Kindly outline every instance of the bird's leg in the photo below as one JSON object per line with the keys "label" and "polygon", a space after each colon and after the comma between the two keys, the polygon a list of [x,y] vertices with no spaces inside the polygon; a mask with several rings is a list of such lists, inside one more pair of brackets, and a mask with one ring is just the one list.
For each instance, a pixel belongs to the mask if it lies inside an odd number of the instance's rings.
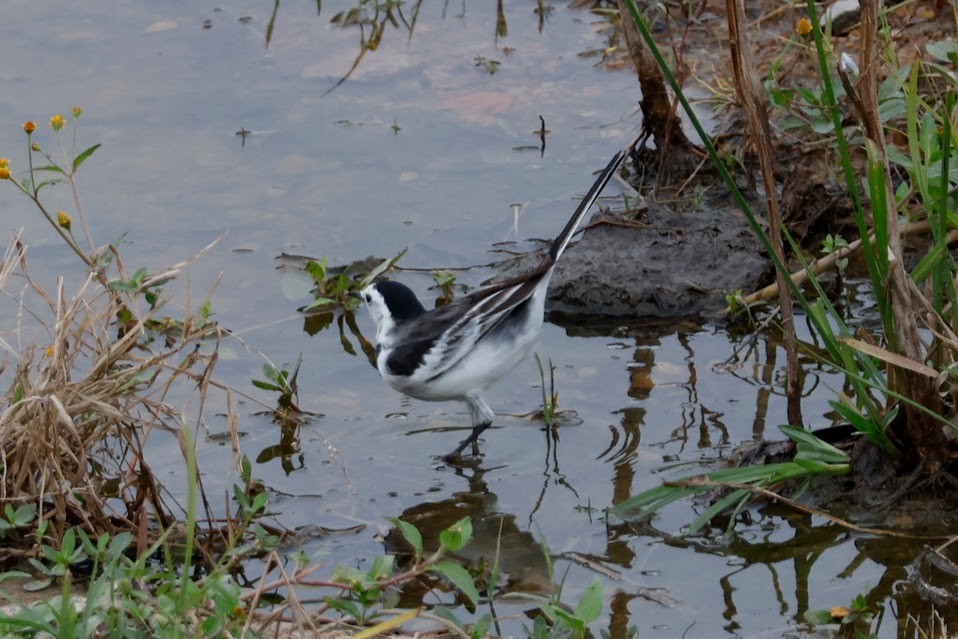
{"label": "bird's leg", "polygon": [[470,445],[476,447],[479,436],[492,424],[495,414],[489,405],[479,396],[472,396],[465,399],[467,405],[472,419],[473,429],[469,436],[461,442],[454,451],[443,457],[444,461],[449,461],[457,459],[465,448]]}

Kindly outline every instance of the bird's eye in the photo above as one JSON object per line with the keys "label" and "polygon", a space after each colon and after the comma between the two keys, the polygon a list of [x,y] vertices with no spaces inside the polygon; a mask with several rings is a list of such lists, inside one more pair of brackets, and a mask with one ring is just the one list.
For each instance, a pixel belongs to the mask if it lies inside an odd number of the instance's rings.
{"label": "bird's eye", "polygon": [[366,293],[365,300],[367,303],[371,303],[371,295]]}

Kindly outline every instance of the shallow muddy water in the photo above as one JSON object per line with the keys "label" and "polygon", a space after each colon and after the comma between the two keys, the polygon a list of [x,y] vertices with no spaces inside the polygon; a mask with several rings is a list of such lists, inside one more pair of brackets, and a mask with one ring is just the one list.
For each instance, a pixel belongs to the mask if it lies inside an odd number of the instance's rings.
{"label": "shallow muddy water", "polygon": [[[330,25],[331,16],[354,5],[336,2],[281,2],[267,48],[271,3],[235,0],[216,2],[41,3],[7,0],[0,49],[9,63],[0,67],[0,155],[23,163],[21,121],[34,118],[44,129],[49,115],[82,104],[80,135],[85,144],[104,143],[81,171],[80,188],[93,235],[104,243],[126,231],[125,261],[155,268],[182,260],[228,230],[222,241],[190,269],[189,285],[201,298],[222,272],[213,301],[214,318],[279,365],[292,366],[302,353],[299,405],[321,416],[299,430],[283,430],[251,402],[238,405],[242,448],[274,495],[271,506],[285,527],[326,527],[334,532],[303,536],[303,548],[328,564],[362,565],[382,550],[387,517],[406,517],[431,534],[467,514],[474,519],[477,538],[463,558],[490,557],[502,526],[502,565],[512,590],[540,592],[548,586],[540,544],[546,543],[565,582],[565,600],[573,602],[596,575],[602,579],[608,604],[596,625],[621,637],[634,624],[642,637],[805,636],[804,611],[847,604],[859,593],[870,593],[885,611],[879,637],[899,636],[890,596],[904,560],[821,519],[759,507],[730,540],[717,534],[691,539],[675,537],[702,505],[676,503],[643,527],[605,519],[604,510],[634,493],[720,462],[743,440],[781,437],[775,426],[785,420],[782,356],[776,345],[728,333],[710,322],[546,324],[537,352],[554,363],[562,425],[552,435],[526,416],[541,402],[538,371],[530,359],[497,385],[488,400],[502,416],[482,440],[482,457],[455,468],[437,461],[464,436],[468,417],[462,406],[411,401],[385,387],[363,356],[345,353],[335,326],[311,335],[295,309],[310,300],[300,280],[275,269],[280,253],[326,256],[333,265],[372,255],[388,258],[406,246],[405,268],[452,268],[489,264],[493,246],[505,241],[512,252],[559,231],[592,176],[636,131],[637,82],[630,72],[595,67],[606,44],[600,18],[557,2],[540,30],[534,2],[503,2],[509,35],[495,39],[495,2],[434,2],[420,9],[414,33],[390,25],[350,78],[328,94],[358,54],[359,30]],[[1,196],[9,231],[22,227],[34,270],[42,280],[76,268],[68,253],[24,200],[6,188]],[[217,436],[225,430],[221,409],[212,409],[199,458],[207,493],[222,496],[237,480],[229,452]],[[250,386],[264,362],[240,344],[226,343],[218,369],[220,379],[269,403],[274,399]],[[828,402],[843,380],[807,361],[805,417],[814,426],[828,425]],[[152,439],[154,469],[174,495],[183,492],[182,459],[173,439],[157,432]],[[431,276],[407,270],[395,275],[431,301]],[[473,286],[492,275],[486,267],[457,272],[458,281]],[[532,603],[501,603],[499,613],[518,614]],[[70,206],[65,188],[53,192],[54,209]],[[502,630],[516,635],[522,621],[514,616]],[[541,149],[539,115],[550,132]],[[358,327],[371,338],[371,323],[362,315]],[[490,59],[501,63],[493,75],[482,66]],[[184,291],[186,277],[168,290]]]}

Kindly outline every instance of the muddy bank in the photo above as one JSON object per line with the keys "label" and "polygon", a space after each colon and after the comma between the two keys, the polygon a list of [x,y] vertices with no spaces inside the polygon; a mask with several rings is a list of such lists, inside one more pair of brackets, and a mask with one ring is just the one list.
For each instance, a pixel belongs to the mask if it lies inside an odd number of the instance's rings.
{"label": "muddy bank", "polygon": [[[548,310],[572,314],[667,318],[708,316],[720,313],[726,306],[725,295],[738,289],[748,291],[768,282],[772,273],[771,264],[743,215],[726,197],[716,197],[701,204],[697,210],[675,211],[649,198],[629,216],[605,212],[596,214],[587,225],[579,241],[566,252],[558,263],[549,291]],[[541,258],[532,256],[501,266],[500,277],[510,277],[525,272]]]}

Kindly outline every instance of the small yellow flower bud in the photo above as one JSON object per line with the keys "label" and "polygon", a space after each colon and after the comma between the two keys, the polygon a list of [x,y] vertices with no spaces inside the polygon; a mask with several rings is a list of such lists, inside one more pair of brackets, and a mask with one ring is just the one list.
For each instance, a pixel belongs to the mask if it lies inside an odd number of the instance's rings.
{"label": "small yellow flower bud", "polygon": [[8,159],[0,157],[0,168],[7,168],[9,163]]}
{"label": "small yellow flower bud", "polygon": [[45,351],[45,356],[48,357],[52,357],[54,353],[54,346],[52,343]]}
{"label": "small yellow flower bud", "polygon": [[80,106],[76,105],[72,107],[71,112],[74,119],[78,119],[82,113],[82,110]]}
{"label": "small yellow flower bud", "polygon": [[38,143],[35,142],[31,144],[31,150],[37,152],[41,151],[40,150],[40,147]]}
{"label": "small yellow flower bud", "polygon": [[23,123],[23,129],[26,133],[28,135],[32,134],[36,128],[36,124],[32,121],[27,121]]}
{"label": "small yellow flower bud", "polygon": [[849,616],[850,612],[848,608],[844,606],[835,606],[830,609],[830,615],[833,620],[838,621],[843,619],[848,616]]}
{"label": "small yellow flower bud", "polygon": [[803,17],[799,21],[796,27],[796,31],[800,36],[804,37],[809,35],[812,31],[813,26],[811,22],[808,18]]}
{"label": "small yellow flower bud", "polygon": [[63,116],[60,114],[54,114],[50,119],[50,125],[55,131],[59,131],[63,127],[65,123]]}
{"label": "small yellow flower bud", "polygon": [[11,175],[9,168],[5,167],[1,167],[3,168],[0,168],[0,180],[5,180],[10,179]]}
{"label": "small yellow flower bud", "polygon": [[67,213],[60,209],[57,213],[57,220],[60,227],[70,230],[71,222],[71,217]]}

